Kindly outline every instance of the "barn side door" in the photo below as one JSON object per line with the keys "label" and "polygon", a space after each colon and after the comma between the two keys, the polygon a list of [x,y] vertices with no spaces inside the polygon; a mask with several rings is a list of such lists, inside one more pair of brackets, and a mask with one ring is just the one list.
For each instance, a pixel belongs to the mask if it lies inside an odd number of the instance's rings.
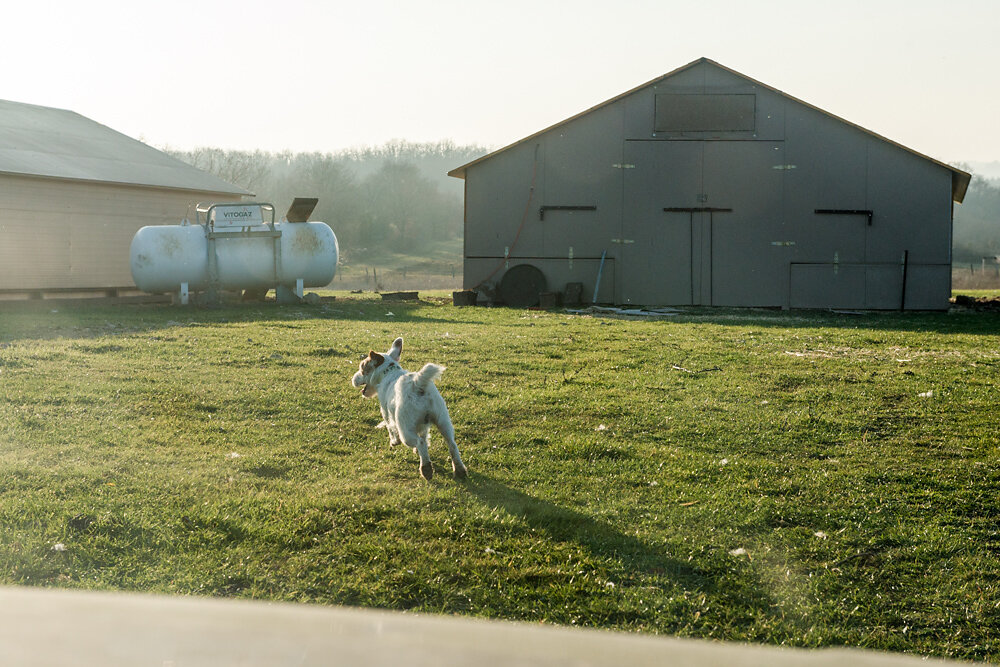
{"label": "barn side door", "polygon": [[[705,215],[691,211],[698,206],[698,194],[701,190],[703,153],[702,142],[626,141],[623,153],[623,211],[621,236],[611,241],[618,260],[618,302],[642,305],[688,305],[702,303],[702,285],[711,283],[703,279],[704,272],[710,270],[703,260],[704,246],[711,243],[711,236],[703,231]],[[687,211],[664,210],[683,206]]]}
{"label": "barn side door", "polygon": [[711,284],[712,306],[781,306],[786,303],[789,247],[781,244],[790,236],[784,225],[783,207],[784,175],[787,171],[784,143],[780,141],[706,141],[705,146],[703,195],[707,206],[716,211],[711,227]]}

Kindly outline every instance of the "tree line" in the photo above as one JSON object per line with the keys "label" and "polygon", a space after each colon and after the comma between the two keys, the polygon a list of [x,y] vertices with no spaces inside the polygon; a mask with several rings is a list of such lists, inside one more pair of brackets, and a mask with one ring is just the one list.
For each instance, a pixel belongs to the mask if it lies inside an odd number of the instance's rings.
{"label": "tree line", "polygon": [[[491,149],[480,145],[457,145],[452,142],[422,143],[392,141],[380,146],[350,149],[334,153],[303,153],[225,150],[216,148],[201,148],[190,151],[165,150],[178,158],[255,193],[257,200],[273,202],[281,215],[296,196],[320,198],[312,219],[328,222],[338,236],[343,250],[364,256],[369,249],[378,248],[412,255],[442,241],[460,240],[463,232],[463,181],[446,176],[448,171],[483,155]],[[983,257],[1000,255],[1000,181],[973,175],[964,204],[955,207],[953,253],[956,262],[979,262]]]}
{"label": "tree line", "polygon": [[254,193],[256,200],[274,203],[279,219],[295,197],[318,197],[319,202],[310,219],[327,222],[334,229],[343,250],[362,255],[369,254],[375,249],[409,254],[443,241],[461,240],[463,230],[463,181],[446,176],[448,171],[490,151],[484,146],[460,146],[451,142],[423,143],[393,141],[381,146],[351,149],[333,153],[307,153],[227,150],[215,148],[199,148],[189,151],[165,150],[173,156]]}
{"label": "tree line", "polygon": [[964,201],[961,205],[955,205],[953,251],[954,260],[958,263],[980,262],[982,258],[1000,256],[1000,180],[984,178],[974,174]]}

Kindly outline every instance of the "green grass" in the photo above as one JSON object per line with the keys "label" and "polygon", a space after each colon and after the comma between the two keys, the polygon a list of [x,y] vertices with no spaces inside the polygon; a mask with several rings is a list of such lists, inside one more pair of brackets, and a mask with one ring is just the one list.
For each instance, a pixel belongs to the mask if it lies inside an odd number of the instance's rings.
{"label": "green grass", "polygon": [[[1000,449],[997,437],[1000,316],[991,313],[850,315],[744,310],[692,310],[662,321],[603,319],[549,312],[453,307],[443,298],[412,304],[384,304],[369,296],[310,306],[254,305],[207,310],[157,306],[4,308],[0,325],[0,583],[341,604],[809,647],[843,645],[972,659],[1000,660]],[[413,452],[388,446],[376,405],[349,385],[357,360],[371,348],[383,351],[397,334],[405,336],[404,365],[414,370],[429,360],[449,366],[439,384],[448,401],[471,478],[462,484],[451,479],[446,449],[435,433],[430,447],[438,475],[429,483],[419,477]]]}
{"label": "green grass", "polygon": [[952,296],[964,295],[979,298],[992,298],[990,299],[1000,298],[1000,290],[996,289],[952,289]]}

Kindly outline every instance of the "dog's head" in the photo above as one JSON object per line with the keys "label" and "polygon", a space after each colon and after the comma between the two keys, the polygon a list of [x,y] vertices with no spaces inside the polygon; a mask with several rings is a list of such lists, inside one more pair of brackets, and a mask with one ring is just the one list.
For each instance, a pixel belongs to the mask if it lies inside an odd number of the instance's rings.
{"label": "dog's head", "polygon": [[383,369],[386,363],[399,361],[402,349],[403,340],[400,336],[392,344],[389,350],[383,355],[372,350],[359,364],[359,369],[352,378],[352,386],[361,387],[363,396],[369,398],[377,394],[377,387],[382,375],[379,371]]}

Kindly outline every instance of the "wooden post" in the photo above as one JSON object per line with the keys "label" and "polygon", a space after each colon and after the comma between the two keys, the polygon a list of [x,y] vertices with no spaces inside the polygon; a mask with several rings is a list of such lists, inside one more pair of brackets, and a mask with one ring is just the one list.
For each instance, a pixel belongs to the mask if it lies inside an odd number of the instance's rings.
{"label": "wooden post", "polygon": [[906,286],[907,280],[908,256],[908,250],[904,250],[902,258],[902,265],[901,269],[902,273],[902,285],[901,294],[900,311],[904,311],[905,307]]}

